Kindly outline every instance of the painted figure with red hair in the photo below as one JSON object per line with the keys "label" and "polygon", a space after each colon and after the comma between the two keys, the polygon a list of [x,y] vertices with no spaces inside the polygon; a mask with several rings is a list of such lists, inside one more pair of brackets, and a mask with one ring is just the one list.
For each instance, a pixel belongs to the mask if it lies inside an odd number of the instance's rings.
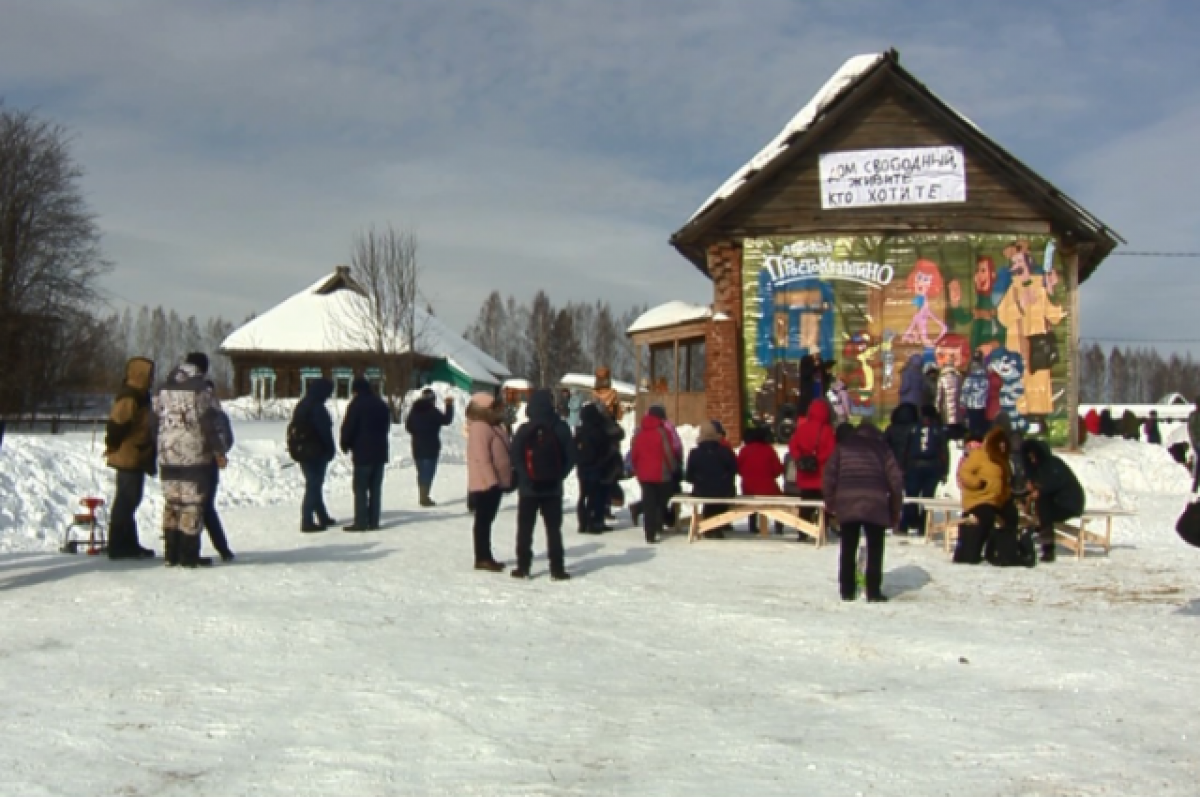
{"label": "painted figure with red hair", "polygon": [[[948,331],[947,325],[932,312],[931,300],[942,293],[944,283],[939,267],[932,261],[925,259],[918,259],[907,279],[907,288],[914,296],[913,303],[918,308],[902,338],[907,343],[919,343],[926,348],[934,347]],[[931,321],[941,328],[936,337],[929,339],[929,325]]]}

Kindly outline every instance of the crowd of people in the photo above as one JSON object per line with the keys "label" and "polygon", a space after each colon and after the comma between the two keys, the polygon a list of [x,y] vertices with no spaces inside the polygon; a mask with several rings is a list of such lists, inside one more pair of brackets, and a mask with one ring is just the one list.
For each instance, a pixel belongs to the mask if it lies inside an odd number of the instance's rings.
{"label": "crowd of people", "polygon": [[[551,579],[568,580],[562,535],[564,483],[575,472],[579,485],[576,513],[580,534],[611,532],[612,509],[623,502],[622,480],[637,479],[642,497],[629,505],[630,515],[652,545],[677,518],[670,498],[683,493],[710,499],[701,510],[709,519],[725,511],[722,498],[789,495],[824,503],[842,543],[839,583],[844,600],[857,597],[856,556],[860,538],[866,540],[865,589],[867,601],[882,601],[882,558],[887,530],[897,537],[921,531],[926,520],[917,499],[931,499],[950,477],[951,445],[960,445],[964,452],[955,477],[961,492],[963,516],[955,562],[1032,565],[1036,560],[1033,535],[1040,541],[1042,562],[1055,560],[1054,524],[1084,513],[1084,490],[1068,466],[1043,443],[1012,429],[1005,414],[977,404],[971,379],[985,375],[973,368],[963,385],[948,385],[917,367],[905,368],[901,396],[918,400],[900,403],[885,431],[864,419],[854,426],[836,410],[837,395],[812,394],[802,415],[786,435],[786,455],[780,457],[774,428],[752,425],[736,450],[718,421],[701,423],[698,443],[686,456],[680,435],[662,406],[649,407],[623,457],[622,405],[605,370],[599,373],[591,398],[574,404],[546,389],[533,391],[525,408],[525,422],[515,427],[512,412],[490,393],[475,393],[466,409],[468,503],[472,513],[474,568],[499,573],[507,568],[493,555],[492,530],[504,495],[517,492],[515,578],[530,578],[534,530],[540,517],[545,530]],[[167,564],[194,568],[212,563],[200,554],[200,531],[206,528],[221,559],[234,560],[215,508],[215,494],[233,442],[232,427],[207,377],[207,357],[193,352],[154,390],[154,362],[138,357],[128,362],[124,386],[114,402],[106,434],[107,463],[118,472],[107,554],[113,559],[154,557],[140,542],[135,518],[147,474],[160,476],[164,494],[163,535]],[[336,439],[327,403],[334,391],[331,380],[311,380],[288,425],[287,446],[305,476],[300,531],[319,533],[337,524],[324,504],[323,489],[328,466],[339,450],[353,461],[354,518],[343,531],[366,532],[380,529],[383,478],[390,455],[391,408],[364,377],[353,380],[350,401]],[[424,390],[406,416],[420,506],[430,508],[443,430],[455,421],[454,401]],[[731,527],[710,530],[705,536],[723,539]]]}

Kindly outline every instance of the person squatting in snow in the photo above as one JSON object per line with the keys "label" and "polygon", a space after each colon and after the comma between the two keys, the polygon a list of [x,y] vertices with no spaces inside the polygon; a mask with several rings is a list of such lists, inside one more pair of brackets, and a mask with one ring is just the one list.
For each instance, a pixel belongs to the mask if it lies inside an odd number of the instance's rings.
{"label": "person squatting in snow", "polygon": [[192,568],[211,564],[211,560],[200,556],[200,534],[207,495],[212,490],[210,467],[215,458],[219,468],[224,468],[231,441],[224,439],[213,395],[207,389],[204,378],[208,367],[208,357],[201,352],[187,355],[184,363],[174,369],[160,388],[155,400],[155,409],[159,419],[158,436],[159,467],[164,501],[163,522],[166,564]]}

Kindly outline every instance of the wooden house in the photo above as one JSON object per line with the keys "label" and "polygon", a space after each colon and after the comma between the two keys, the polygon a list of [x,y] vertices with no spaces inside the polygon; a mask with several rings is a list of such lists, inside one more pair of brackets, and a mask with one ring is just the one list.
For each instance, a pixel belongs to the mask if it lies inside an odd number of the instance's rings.
{"label": "wooden house", "polygon": [[852,57],[767,146],[721,186],[671,238],[671,244],[713,282],[713,315],[705,330],[707,415],[720,420],[735,440],[752,415],[769,420],[802,392],[799,363],[817,353],[850,388],[853,415],[885,425],[898,400],[904,367],[968,369],[973,358],[1003,377],[1002,405],[1020,427],[1062,443],[1074,441],[1078,386],[1079,287],[1122,239],[1098,219],[1011,155],[902,67],[896,51]]}

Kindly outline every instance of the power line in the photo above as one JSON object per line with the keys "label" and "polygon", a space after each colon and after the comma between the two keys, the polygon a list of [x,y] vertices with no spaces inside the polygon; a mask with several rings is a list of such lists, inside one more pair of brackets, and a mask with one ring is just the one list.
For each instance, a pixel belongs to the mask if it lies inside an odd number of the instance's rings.
{"label": "power line", "polygon": [[1200,344],[1200,339],[1182,339],[1184,338],[1170,339],[1109,337],[1095,336],[1081,336],[1080,341],[1115,343],[1148,343],[1171,344]]}

